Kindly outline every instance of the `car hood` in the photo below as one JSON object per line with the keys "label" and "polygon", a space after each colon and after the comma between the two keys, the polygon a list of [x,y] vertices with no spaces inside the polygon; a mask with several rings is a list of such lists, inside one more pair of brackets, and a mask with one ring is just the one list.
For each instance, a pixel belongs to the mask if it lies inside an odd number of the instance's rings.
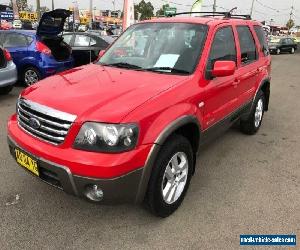
{"label": "car hood", "polygon": [[62,32],[67,18],[71,16],[72,12],[68,10],[62,9],[57,9],[49,12],[45,12],[42,16],[37,29],[37,33],[35,33],[39,36],[55,36],[61,33]]}
{"label": "car hood", "polygon": [[99,65],[91,64],[89,65],[73,69],[45,79],[23,91],[22,97],[46,106],[65,112],[76,115],[78,122],[87,120],[94,121],[117,123],[121,122],[124,117],[132,111],[150,99],[173,86],[186,79],[188,76],[171,75],[122,69],[101,66]]}

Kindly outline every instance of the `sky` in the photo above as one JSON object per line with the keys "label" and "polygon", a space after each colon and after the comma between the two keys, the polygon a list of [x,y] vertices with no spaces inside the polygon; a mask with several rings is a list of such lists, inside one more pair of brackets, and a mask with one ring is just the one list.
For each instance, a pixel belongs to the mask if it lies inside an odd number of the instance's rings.
{"label": "sky", "polygon": [[[293,19],[296,20],[296,24],[300,25],[300,0],[255,0],[253,18],[257,20],[270,22],[271,19],[274,19],[274,24],[283,25],[287,22],[290,16],[291,6],[294,5],[294,12]],[[222,11],[231,9],[238,6],[238,14],[249,14],[251,6],[252,0],[216,0],[218,5],[217,11]],[[177,7],[178,12],[186,11],[190,11],[191,6],[195,0],[145,0],[146,2],[150,1],[157,10],[164,4],[169,2],[171,6]],[[113,9],[113,0],[93,0],[94,7],[96,7],[103,10],[108,9]],[[54,0],[56,8],[67,8],[72,5],[73,0]],[[213,0],[203,0],[203,5],[208,7],[203,7],[203,11],[208,11],[212,10]],[[89,9],[89,0],[77,0],[79,4],[79,9]],[[123,4],[123,0],[115,0],[116,9],[122,9]],[[41,0],[41,6],[51,6],[51,0]],[[36,0],[28,0],[28,3],[36,7]],[[10,0],[0,0],[0,3],[7,4]],[[135,3],[137,3],[141,0],[134,0]]]}

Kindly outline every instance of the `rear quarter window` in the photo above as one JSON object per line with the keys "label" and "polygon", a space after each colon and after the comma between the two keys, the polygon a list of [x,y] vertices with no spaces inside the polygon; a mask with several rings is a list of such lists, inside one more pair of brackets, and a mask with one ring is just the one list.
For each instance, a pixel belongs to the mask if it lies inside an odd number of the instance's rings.
{"label": "rear quarter window", "polygon": [[270,54],[268,48],[268,46],[266,34],[262,27],[257,25],[253,27],[255,28],[254,29],[259,41],[263,52],[265,56],[268,56]]}
{"label": "rear quarter window", "polygon": [[28,42],[27,37],[21,34],[14,33],[10,33],[6,35],[3,43],[3,47],[5,48],[22,47],[26,47],[28,46]]}

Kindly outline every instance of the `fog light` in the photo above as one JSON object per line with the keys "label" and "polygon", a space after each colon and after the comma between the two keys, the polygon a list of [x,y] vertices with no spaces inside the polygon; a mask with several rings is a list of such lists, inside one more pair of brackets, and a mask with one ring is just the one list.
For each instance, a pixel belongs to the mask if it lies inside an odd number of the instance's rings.
{"label": "fog light", "polygon": [[104,194],[101,188],[100,188],[96,185],[91,185],[86,188],[86,190],[85,194],[88,199],[92,201],[98,202],[102,200],[104,195]]}

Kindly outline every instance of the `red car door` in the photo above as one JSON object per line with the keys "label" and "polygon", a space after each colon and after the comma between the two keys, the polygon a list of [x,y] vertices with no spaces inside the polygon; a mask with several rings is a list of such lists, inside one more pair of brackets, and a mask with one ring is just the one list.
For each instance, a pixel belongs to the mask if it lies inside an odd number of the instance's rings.
{"label": "red car door", "polygon": [[207,83],[205,87],[205,92],[203,103],[204,107],[203,112],[203,129],[205,130],[227,117],[237,109],[237,97],[235,89],[235,81],[236,77],[235,75],[224,77],[218,77],[212,78],[209,73],[213,69],[215,61],[232,61],[237,62],[237,51],[236,47],[235,38],[232,26],[227,24],[222,26],[218,28],[213,39],[212,44],[208,58],[207,62],[206,71],[206,75]]}
{"label": "red car door", "polygon": [[257,84],[260,66],[258,49],[252,32],[249,26],[245,25],[241,25],[236,27],[237,36],[239,41],[238,58],[238,68],[236,72],[237,76],[236,83],[236,89],[238,97],[238,105],[241,107],[252,101],[253,97],[255,93]]}

